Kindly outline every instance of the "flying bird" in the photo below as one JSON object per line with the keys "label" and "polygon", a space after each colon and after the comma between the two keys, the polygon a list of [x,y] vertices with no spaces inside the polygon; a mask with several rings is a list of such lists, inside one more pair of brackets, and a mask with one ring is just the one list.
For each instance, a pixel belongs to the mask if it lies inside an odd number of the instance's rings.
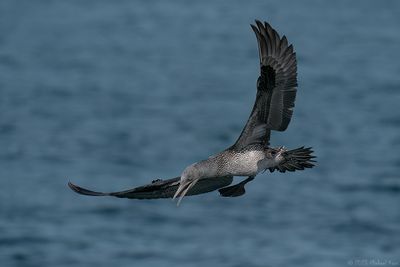
{"label": "flying bird", "polygon": [[[300,170],[313,167],[315,162],[312,149],[303,146],[296,149],[289,150],[283,147],[270,147],[270,136],[271,130],[280,131],[286,131],[292,117],[297,89],[297,62],[293,46],[289,44],[285,36],[281,37],[268,23],[256,20],[255,25],[251,25],[257,39],[259,56],[260,72],[257,82],[257,90],[256,99],[251,114],[238,139],[233,145],[221,152],[211,156],[207,159],[195,163],[185,168],[180,177],[165,180],[157,179],[146,185],[123,191],[110,193],[96,192],[68,183],[71,189],[80,194],[94,196],[113,196],[121,198],[142,199],[169,198],[178,199],[178,206],[184,196],[195,195],[213,191],[218,189],[222,197],[236,197],[245,194],[245,185],[254,179],[256,175],[267,170],[271,172],[277,170],[281,172]],[[233,176],[246,176],[246,179],[234,185],[230,185],[233,181]]]}

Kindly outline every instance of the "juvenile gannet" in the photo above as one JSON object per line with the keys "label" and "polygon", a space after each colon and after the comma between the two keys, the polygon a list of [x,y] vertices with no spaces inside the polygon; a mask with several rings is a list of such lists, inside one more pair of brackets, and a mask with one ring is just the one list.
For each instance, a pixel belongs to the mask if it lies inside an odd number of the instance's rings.
{"label": "juvenile gannet", "polygon": [[[94,192],[69,183],[70,188],[80,194],[96,196],[113,196],[123,198],[145,199],[162,198],[179,198],[178,205],[184,196],[200,194],[219,189],[221,196],[228,197],[236,197],[245,194],[245,184],[254,179],[257,174],[266,170],[272,171],[279,170],[280,172],[302,170],[315,166],[311,148],[300,147],[289,151],[283,147],[274,148],[269,146],[270,130],[283,131],[287,128],[292,116],[297,89],[297,68],[296,55],[291,44],[290,46],[285,36],[281,37],[267,22],[262,23],[256,19],[256,25],[250,25],[257,37],[260,65],[260,75],[257,81],[257,93],[255,102],[249,118],[237,141],[229,148],[206,159],[195,163],[185,168],[180,177],[166,180],[155,179],[151,184],[124,191],[109,193]],[[233,180],[233,176],[247,176],[248,178],[237,184],[229,186]]]}

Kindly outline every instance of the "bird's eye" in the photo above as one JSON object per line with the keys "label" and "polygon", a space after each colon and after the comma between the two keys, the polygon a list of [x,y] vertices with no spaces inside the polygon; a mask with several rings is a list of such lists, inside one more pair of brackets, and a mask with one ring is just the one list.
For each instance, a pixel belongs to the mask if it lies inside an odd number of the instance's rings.
{"label": "bird's eye", "polygon": [[271,155],[274,156],[276,153],[276,151],[271,151]]}

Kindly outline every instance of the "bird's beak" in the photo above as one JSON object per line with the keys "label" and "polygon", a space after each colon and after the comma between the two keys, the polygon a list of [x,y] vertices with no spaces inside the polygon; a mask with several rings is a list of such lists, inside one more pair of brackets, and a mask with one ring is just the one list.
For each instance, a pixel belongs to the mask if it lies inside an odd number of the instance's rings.
{"label": "bird's beak", "polygon": [[174,195],[173,200],[179,197],[177,204],[178,207],[183,198],[192,187],[196,184],[198,180],[183,180],[180,185],[175,194]]}

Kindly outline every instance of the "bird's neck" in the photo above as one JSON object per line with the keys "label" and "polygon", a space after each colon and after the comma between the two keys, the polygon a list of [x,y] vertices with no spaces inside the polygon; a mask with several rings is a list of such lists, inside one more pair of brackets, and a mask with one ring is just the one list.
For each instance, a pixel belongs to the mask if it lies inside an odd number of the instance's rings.
{"label": "bird's neck", "polygon": [[194,166],[197,170],[198,171],[201,178],[207,178],[216,177],[217,175],[217,166],[216,162],[210,159],[206,159],[198,162],[194,164]]}

